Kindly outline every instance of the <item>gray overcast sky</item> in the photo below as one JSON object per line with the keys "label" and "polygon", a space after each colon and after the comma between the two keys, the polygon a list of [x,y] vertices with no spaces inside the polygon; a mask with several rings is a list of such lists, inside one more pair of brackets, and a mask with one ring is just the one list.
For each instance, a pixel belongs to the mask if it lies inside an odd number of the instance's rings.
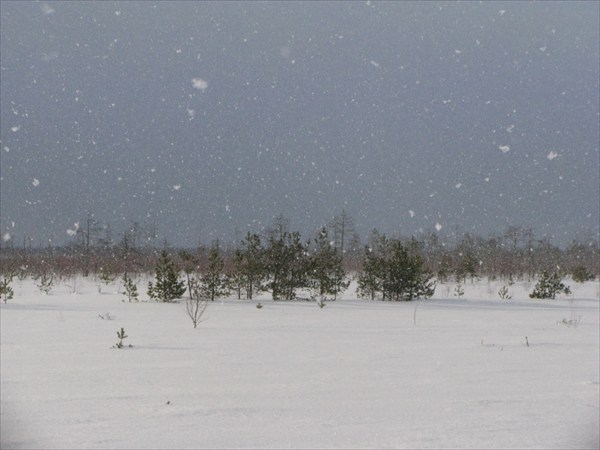
{"label": "gray overcast sky", "polygon": [[363,236],[371,229],[406,235],[442,228],[441,233],[472,232],[485,236],[513,225],[532,227],[538,236],[549,234],[557,241],[599,233],[599,2],[591,2],[196,2],[1,2],[1,232],[17,241],[31,236],[35,243],[63,243],[70,239],[67,230],[91,212],[98,221],[110,223],[117,234],[134,221],[152,224],[175,245],[191,245],[217,237],[232,239],[235,231],[259,231],[272,223],[273,217],[283,214],[306,236],[345,208]]}

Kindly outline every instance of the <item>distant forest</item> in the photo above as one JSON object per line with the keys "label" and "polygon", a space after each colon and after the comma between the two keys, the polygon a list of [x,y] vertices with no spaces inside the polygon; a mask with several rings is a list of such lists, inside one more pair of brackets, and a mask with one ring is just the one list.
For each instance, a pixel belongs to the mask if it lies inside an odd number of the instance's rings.
{"label": "distant forest", "polygon": [[[57,247],[49,246],[38,248],[28,246],[26,240],[20,246],[13,239],[3,242],[0,248],[0,272],[5,276],[38,276],[49,273],[58,278],[79,275],[87,276],[91,274],[119,275],[124,273],[135,274],[148,274],[154,271],[160,254],[164,249],[169,253],[178,269],[204,274],[208,266],[210,249],[216,249],[223,260],[225,273],[235,272],[236,258],[243,243],[252,238],[261,250],[266,250],[280,237],[287,233],[298,237],[304,253],[308,254],[315,249],[319,237],[326,240],[340,259],[344,273],[351,275],[361,272],[367,255],[375,250],[382,238],[387,238],[375,229],[367,236],[360,236],[355,231],[350,217],[343,212],[311,236],[302,236],[290,229],[289,222],[282,216],[275,219],[271,227],[260,233],[248,233],[235,243],[215,240],[208,245],[191,245],[187,248],[173,248],[166,240],[160,241],[152,228],[135,223],[117,238],[111,235],[110,227],[103,225],[89,215],[76,230],[72,230],[72,241],[67,245]],[[402,242],[422,259],[424,269],[441,282],[480,277],[509,280],[532,279],[544,272],[557,272],[575,279],[592,279],[600,275],[600,248],[596,238],[585,242],[572,241],[564,247],[555,246],[548,237],[537,238],[531,229],[513,226],[498,235],[485,238],[468,233],[453,237],[452,241],[437,233],[427,233],[417,236],[390,236],[390,238]],[[190,255],[194,267],[189,267]]]}

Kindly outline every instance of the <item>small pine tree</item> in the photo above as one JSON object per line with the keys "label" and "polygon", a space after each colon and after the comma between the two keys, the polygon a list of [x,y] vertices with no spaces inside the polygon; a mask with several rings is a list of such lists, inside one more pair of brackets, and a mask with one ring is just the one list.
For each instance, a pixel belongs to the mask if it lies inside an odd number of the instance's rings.
{"label": "small pine tree", "polygon": [[462,283],[466,285],[466,279],[468,275],[471,279],[471,282],[473,282],[477,275],[477,260],[473,254],[469,251],[462,256],[457,273],[457,280],[459,276],[458,273],[462,278]]}
{"label": "small pine tree", "polygon": [[591,281],[595,279],[595,275],[584,266],[579,265],[572,269],[572,280],[578,283],[583,283],[586,281]]}
{"label": "small pine tree", "polygon": [[40,291],[48,295],[49,295],[53,285],[53,274],[51,273],[44,272],[36,278],[36,284]]}
{"label": "small pine tree", "polygon": [[208,299],[212,301],[216,298],[228,295],[230,291],[228,279],[224,272],[224,259],[219,254],[218,249],[215,245],[209,252],[207,269],[201,278],[201,283],[197,295]]}
{"label": "small pine tree", "polygon": [[127,273],[124,273],[122,280],[124,288],[124,292],[120,292],[127,297],[129,302],[133,301],[138,302],[139,300],[139,296],[135,282],[129,277]]}
{"label": "small pine tree", "polygon": [[385,266],[390,254],[390,241],[385,234],[381,235],[376,229],[374,229],[369,240],[369,245],[365,246],[364,252],[363,269],[358,278],[358,283],[357,294],[361,297],[367,297],[373,300],[380,295],[385,299],[384,289],[385,273]]}
{"label": "small pine tree", "polygon": [[117,336],[119,340],[115,345],[117,349],[118,347],[119,349],[123,347],[123,340],[128,337],[125,333],[124,328],[121,328],[120,333],[118,330],[117,335]]}
{"label": "small pine tree", "polygon": [[543,299],[555,299],[557,294],[563,293],[567,295],[571,293],[570,288],[562,283],[561,276],[556,272],[550,275],[545,271],[541,274],[533,292],[529,295],[530,298]]}
{"label": "small pine tree", "polygon": [[241,290],[245,291],[246,299],[252,300],[254,295],[266,289],[265,285],[266,273],[264,258],[265,251],[261,243],[259,235],[255,234],[251,234],[248,232],[247,236],[242,240],[240,248],[236,250],[234,258],[234,270],[235,282],[238,293],[238,298],[241,298]]}
{"label": "small pine tree", "polygon": [[456,285],[454,291],[453,295],[458,298],[462,297],[465,294],[461,281],[459,280]]}
{"label": "small pine tree", "polygon": [[282,231],[278,236],[274,235],[269,238],[269,245],[265,252],[266,270],[269,276],[269,281],[268,285],[272,293],[273,300],[293,300],[296,296],[296,290],[307,287],[308,286],[307,273],[308,266],[307,249],[307,245],[301,241],[300,233]]}
{"label": "small pine tree", "polygon": [[3,300],[6,305],[8,299],[12,299],[14,294],[14,292],[11,286],[10,287],[11,279],[7,277],[3,277],[2,281],[0,281],[0,296]]}
{"label": "small pine tree", "polygon": [[435,288],[435,284],[432,280],[432,275],[423,269],[423,260],[419,254],[416,242],[412,241],[407,248],[398,240],[390,240],[383,234],[378,241],[376,251],[368,247],[362,272],[359,277],[358,284],[358,292],[360,296],[370,295],[372,299],[379,294],[384,300],[401,301],[408,301],[418,298],[427,298],[433,295]]}
{"label": "small pine tree", "polygon": [[167,251],[163,250],[160,255],[156,268],[155,283],[148,282],[148,295],[154,300],[168,303],[181,298],[184,294],[186,290],[184,281],[180,280],[179,275],[172,260]]}
{"label": "small pine tree", "polygon": [[498,292],[498,294],[502,300],[508,300],[512,298],[509,294],[508,288],[506,286],[502,286]]}
{"label": "small pine tree", "polygon": [[320,303],[324,306],[323,301],[326,295],[331,295],[335,296],[346,289],[349,284],[345,279],[345,274],[342,265],[342,259],[334,246],[334,243],[329,240],[326,228],[322,228],[319,232],[315,241],[316,249],[309,259],[307,275],[310,288],[314,290],[319,297]]}
{"label": "small pine tree", "polygon": [[[100,268],[100,270],[99,279],[102,284],[106,284],[107,286],[114,281],[115,277],[114,276],[108,269],[104,268]],[[101,290],[101,286],[99,286],[99,293]]]}

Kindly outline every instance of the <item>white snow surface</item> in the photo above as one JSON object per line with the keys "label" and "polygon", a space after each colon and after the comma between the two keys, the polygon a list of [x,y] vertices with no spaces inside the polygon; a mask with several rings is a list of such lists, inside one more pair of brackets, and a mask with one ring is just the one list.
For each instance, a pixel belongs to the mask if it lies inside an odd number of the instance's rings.
{"label": "white snow surface", "polygon": [[[96,280],[79,278],[56,284],[50,295],[41,294],[31,280],[13,281],[14,298],[1,305],[1,448],[501,448],[599,448],[599,282],[570,283],[573,295],[555,300],[533,300],[526,297],[535,283],[521,282],[508,287],[512,300],[501,300],[497,293],[503,282],[478,281],[464,285],[465,296],[453,298],[454,284],[439,285],[432,300],[394,303],[356,299],[354,282],[344,296],[322,308],[309,301],[273,302],[267,293],[252,301],[231,298],[211,303],[196,330],[185,311],[185,303],[125,302],[118,281],[100,291]],[[128,348],[113,349],[120,328],[126,329]],[[137,280],[143,301],[147,279]],[[562,320],[578,322],[577,326],[566,326]],[[259,299],[264,308],[254,307]]]}

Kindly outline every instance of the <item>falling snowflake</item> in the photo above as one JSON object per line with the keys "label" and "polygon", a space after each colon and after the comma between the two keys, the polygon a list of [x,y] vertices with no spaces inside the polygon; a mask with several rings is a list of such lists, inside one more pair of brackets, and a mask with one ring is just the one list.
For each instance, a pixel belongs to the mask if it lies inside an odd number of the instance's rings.
{"label": "falling snowflake", "polygon": [[75,222],[73,228],[71,229],[67,229],[66,231],[69,236],[74,236],[76,235],[79,228],[79,222]]}
{"label": "falling snowflake", "polygon": [[204,90],[208,87],[208,83],[204,80],[200,78],[196,78],[192,79],[192,86],[196,89],[200,90]]}
{"label": "falling snowflake", "polygon": [[552,160],[558,157],[558,153],[554,151],[550,151],[547,156],[548,161],[549,160]]}
{"label": "falling snowflake", "polygon": [[409,214],[411,218],[414,218],[415,216],[415,212],[413,210],[409,210]]}
{"label": "falling snowflake", "polygon": [[44,14],[49,15],[54,13],[55,11],[56,10],[49,5],[50,4],[44,3],[42,5],[42,10]]}
{"label": "falling snowflake", "polygon": [[435,227],[438,232],[442,229],[442,225],[440,223],[436,223],[435,226]]}
{"label": "falling snowflake", "polygon": [[3,241],[6,242],[10,240],[11,238],[11,234],[7,232],[3,236]]}
{"label": "falling snowflake", "polygon": [[506,145],[502,145],[498,147],[502,152],[502,153],[506,153],[510,151],[510,146]]}
{"label": "falling snowflake", "polygon": [[32,184],[34,187],[38,187],[40,185],[40,181],[36,178],[34,178],[32,182]]}
{"label": "falling snowflake", "polygon": [[17,126],[15,126],[11,127],[11,131],[14,132],[18,132],[20,130],[21,126],[19,125]]}
{"label": "falling snowflake", "polygon": [[172,186],[175,191],[177,191],[181,189],[182,185],[174,185]]}

